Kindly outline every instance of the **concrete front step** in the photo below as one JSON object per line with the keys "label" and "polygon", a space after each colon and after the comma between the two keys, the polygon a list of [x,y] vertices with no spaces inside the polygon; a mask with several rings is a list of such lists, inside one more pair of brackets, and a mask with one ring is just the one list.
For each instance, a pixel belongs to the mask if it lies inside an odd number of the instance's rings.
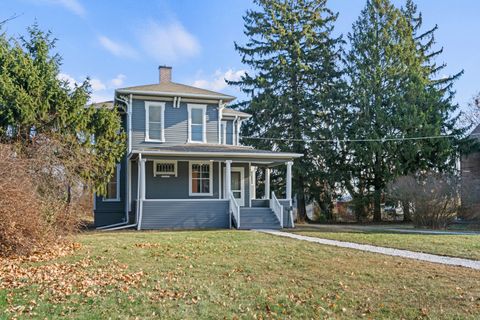
{"label": "concrete front step", "polygon": [[255,207],[257,208],[241,208],[240,215],[240,229],[281,229],[280,223],[272,210],[269,208]]}

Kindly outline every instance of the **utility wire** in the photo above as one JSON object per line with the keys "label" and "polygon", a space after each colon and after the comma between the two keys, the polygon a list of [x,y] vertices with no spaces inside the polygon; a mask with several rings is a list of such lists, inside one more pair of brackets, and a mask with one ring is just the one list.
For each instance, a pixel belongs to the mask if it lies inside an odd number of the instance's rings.
{"label": "utility wire", "polygon": [[[311,139],[307,140],[303,139],[266,137],[256,136],[244,136],[240,135],[239,137],[243,139],[250,140],[279,141],[278,142],[284,141],[285,142],[298,142],[321,143],[335,143],[346,142],[344,143],[353,142],[351,143],[360,142],[380,142],[403,141],[433,140],[455,138],[458,136],[452,135],[434,135],[430,136],[410,137],[387,138],[373,139]],[[187,134],[188,131],[179,129],[172,129],[174,130],[165,129],[166,133],[182,134]],[[221,136],[225,135],[226,137],[230,137],[235,135],[235,133],[230,132],[223,134]],[[217,134],[218,130],[206,130],[205,133],[212,133]],[[472,137],[476,136],[480,136],[480,133],[473,133],[468,136]]]}

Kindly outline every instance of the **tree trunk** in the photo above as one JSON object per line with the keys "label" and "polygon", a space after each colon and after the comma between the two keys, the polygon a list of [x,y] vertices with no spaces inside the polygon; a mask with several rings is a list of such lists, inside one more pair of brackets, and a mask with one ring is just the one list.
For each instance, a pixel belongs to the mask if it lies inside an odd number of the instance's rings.
{"label": "tree trunk", "polygon": [[402,201],[403,217],[403,221],[406,222],[410,222],[412,221],[412,217],[410,207],[410,203],[407,201]]}
{"label": "tree trunk", "polygon": [[376,222],[380,222],[382,221],[381,210],[381,202],[382,190],[376,185],[375,184],[374,199],[374,214],[373,221]]}
{"label": "tree trunk", "polygon": [[307,215],[306,212],[306,204],[304,190],[304,184],[303,177],[299,175],[296,179],[297,189],[297,222],[309,222],[310,220]]}

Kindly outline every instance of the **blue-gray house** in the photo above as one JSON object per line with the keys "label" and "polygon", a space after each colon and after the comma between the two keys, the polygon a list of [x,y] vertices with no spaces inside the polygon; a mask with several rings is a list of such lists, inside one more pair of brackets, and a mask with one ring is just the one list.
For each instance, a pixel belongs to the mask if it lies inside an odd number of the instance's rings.
{"label": "blue-gray house", "polygon": [[[95,225],[100,228],[115,228],[134,227],[140,229],[240,228],[245,229],[293,227],[291,185],[293,160],[302,155],[259,150],[239,144],[239,134],[242,122],[250,118],[249,114],[228,108],[228,104],[236,98],[232,96],[177,83],[171,81],[172,67],[159,67],[159,83],[116,89],[112,105],[125,105],[122,117],[128,137],[127,153],[108,185],[106,197],[95,196],[94,211]],[[286,164],[285,195],[281,197],[270,192],[270,171],[273,167]],[[256,170],[265,170],[265,193],[262,199],[256,199]]]}

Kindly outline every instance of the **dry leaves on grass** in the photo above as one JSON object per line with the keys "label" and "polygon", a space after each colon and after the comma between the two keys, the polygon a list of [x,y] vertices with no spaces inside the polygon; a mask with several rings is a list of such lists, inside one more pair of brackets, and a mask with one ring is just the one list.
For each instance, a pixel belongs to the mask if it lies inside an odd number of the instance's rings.
{"label": "dry leaves on grass", "polygon": [[29,306],[15,305],[14,300],[14,295],[11,290],[34,287],[39,301],[46,300],[52,303],[61,303],[73,295],[78,296],[84,300],[100,295],[104,295],[116,291],[126,292],[143,284],[144,272],[128,272],[128,266],[121,264],[114,260],[105,265],[98,265],[98,257],[93,258],[88,256],[76,262],[58,262],[36,265],[32,265],[28,263],[46,261],[72,252],[79,247],[75,244],[66,248],[39,254],[24,258],[4,259],[0,260],[0,290],[8,290],[7,301],[9,308],[6,310],[12,314],[31,313],[38,302],[30,301]]}

